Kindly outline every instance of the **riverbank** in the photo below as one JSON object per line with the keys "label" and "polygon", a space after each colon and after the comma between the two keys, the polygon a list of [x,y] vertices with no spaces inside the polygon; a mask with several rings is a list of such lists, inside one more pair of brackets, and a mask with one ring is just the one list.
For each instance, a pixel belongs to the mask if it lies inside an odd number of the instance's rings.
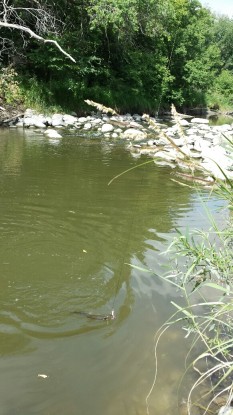
{"label": "riverbank", "polygon": [[[51,115],[39,114],[34,109],[28,109],[23,112],[19,109],[15,109],[2,121],[2,125],[12,128],[26,128],[35,129],[36,133],[43,134],[50,140],[59,140],[66,134],[93,136],[97,138],[103,137],[109,140],[121,140],[125,142],[129,150],[134,157],[146,155],[154,159],[155,164],[168,165],[172,168],[177,166],[183,170],[200,171],[202,176],[207,177],[207,183],[211,183],[216,178],[223,179],[228,178],[233,179],[233,163],[228,145],[233,138],[233,118],[229,118],[229,123],[219,126],[210,124],[209,119],[190,116],[176,113],[174,108],[173,117],[167,116],[166,120],[137,114],[132,114],[119,115],[110,108],[106,108],[96,103],[103,111],[92,112],[87,117],[79,117],[75,114],[68,114],[56,113]],[[7,115],[7,108],[3,114]],[[217,165],[221,165],[221,171]]]}

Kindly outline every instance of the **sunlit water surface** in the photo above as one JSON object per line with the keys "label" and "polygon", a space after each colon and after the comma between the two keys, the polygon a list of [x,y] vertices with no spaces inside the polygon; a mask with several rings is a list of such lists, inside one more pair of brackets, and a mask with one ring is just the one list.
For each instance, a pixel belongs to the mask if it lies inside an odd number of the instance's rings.
{"label": "sunlit water surface", "polygon": [[[171,300],[182,301],[181,294],[153,274],[131,268],[128,264],[150,269],[159,274],[164,272],[163,266],[169,265],[168,255],[162,255],[175,235],[175,228],[209,228],[199,192],[172,182],[170,169],[149,164],[133,170],[117,179],[108,187],[108,182],[116,175],[142,162],[133,158],[121,143],[113,143],[98,139],[67,136],[60,140],[49,140],[31,130],[0,130],[0,249],[1,253],[0,300],[0,415],[146,415],[146,397],[151,387],[155,371],[154,348],[154,333],[174,311]],[[177,401],[182,398],[182,390],[178,397],[177,386],[184,370],[184,361],[188,348],[182,329],[173,327],[161,340],[158,352],[158,379],[149,400],[151,414],[178,414]],[[110,313],[113,307],[117,318],[111,322],[90,320],[72,312],[79,311],[98,313]],[[203,190],[202,196],[211,210],[221,220],[218,210],[223,203]]]}

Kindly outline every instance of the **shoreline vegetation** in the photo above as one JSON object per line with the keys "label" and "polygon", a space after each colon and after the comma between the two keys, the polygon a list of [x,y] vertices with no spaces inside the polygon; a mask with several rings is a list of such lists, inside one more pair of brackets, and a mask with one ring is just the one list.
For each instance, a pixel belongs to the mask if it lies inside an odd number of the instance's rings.
{"label": "shoreline vegetation", "polygon": [[[96,102],[101,102],[107,107],[113,108],[119,113],[160,115],[167,111],[173,103],[179,112],[196,115],[206,109],[228,113],[233,111],[233,18],[214,14],[197,0],[145,0],[102,0],[76,3],[64,0],[55,3],[49,0],[44,2],[29,0],[27,8],[22,0],[17,0],[16,5],[9,5],[7,1],[0,5],[0,107],[5,108],[5,104],[32,108],[42,113],[51,112],[75,113],[79,116],[88,115],[89,109],[85,101],[89,98]],[[41,42],[34,37],[27,37],[32,32],[45,41]],[[61,49],[54,47],[55,42]]]}

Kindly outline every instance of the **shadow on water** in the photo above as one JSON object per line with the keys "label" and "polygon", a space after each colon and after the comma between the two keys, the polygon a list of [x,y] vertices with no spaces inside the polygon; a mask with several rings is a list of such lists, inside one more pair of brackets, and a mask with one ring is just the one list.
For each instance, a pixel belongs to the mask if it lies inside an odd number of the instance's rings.
{"label": "shadow on water", "polygon": [[[153,163],[124,175],[109,186],[108,182],[119,173],[142,162],[132,158],[120,143],[68,136],[58,141],[50,141],[30,130],[22,131],[2,130],[0,137],[0,188],[1,194],[0,217],[1,280],[0,301],[0,365],[2,376],[0,397],[3,414],[27,415],[38,414],[120,415],[145,414],[145,398],[150,388],[154,373],[153,339],[154,333],[172,312],[171,300],[181,295],[153,274],[130,268],[127,264],[147,267],[157,273],[163,272],[168,260],[161,255],[174,235],[176,226],[185,227],[205,226],[206,219],[198,195],[188,188],[180,187],[170,180],[170,169],[156,167]],[[162,379],[152,398],[151,407],[158,415],[165,412],[173,414],[177,380],[182,374],[187,346],[178,330],[171,330],[169,339],[162,342],[161,361]],[[109,314],[114,307],[116,319],[112,321],[95,321],[74,314],[74,311]],[[208,202],[213,209],[220,202],[211,197]],[[49,376],[44,380],[37,378],[39,372]],[[209,198],[204,191],[203,198]]]}

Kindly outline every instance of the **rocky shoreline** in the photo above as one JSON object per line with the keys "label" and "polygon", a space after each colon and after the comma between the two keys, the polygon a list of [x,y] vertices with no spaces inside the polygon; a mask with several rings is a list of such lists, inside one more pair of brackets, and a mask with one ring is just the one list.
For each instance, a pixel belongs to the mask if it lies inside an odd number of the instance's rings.
{"label": "rocky shoreline", "polygon": [[[63,135],[70,133],[98,137],[115,140],[120,139],[126,142],[129,150],[135,158],[145,155],[153,158],[155,162],[161,165],[168,165],[172,168],[176,166],[187,170],[186,158],[198,164],[201,172],[211,180],[215,178],[225,179],[227,177],[233,180],[233,160],[231,154],[232,150],[228,140],[233,140],[233,121],[220,126],[209,126],[209,119],[191,117],[180,114],[174,120],[170,118],[166,124],[161,120],[136,114],[116,115],[107,115],[97,112],[85,117],[78,117],[74,114],[54,114],[50,116],[38,114],[33,109],[27,109],[24,113],[7,120],[3,123],[11,128],[29,128],[44,134],[50,140],[61,140]],[[221,165],[221,171],[218,166]]]}

